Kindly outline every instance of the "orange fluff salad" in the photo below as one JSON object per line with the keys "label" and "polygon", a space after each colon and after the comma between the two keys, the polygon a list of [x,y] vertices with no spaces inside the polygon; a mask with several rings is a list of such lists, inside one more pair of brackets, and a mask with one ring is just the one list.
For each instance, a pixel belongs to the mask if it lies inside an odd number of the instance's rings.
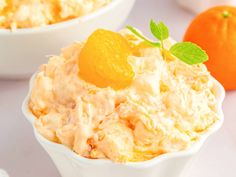
{"label": "orange fluff salad", "polygon": [[[181,151],[188,148],[202,136],[219,118],[216,108],[216,92],[217,86],[215,81],[209,73],[204,64],[189,65],[174,57],[164,57],[161,48],[153,47],[144,44],[142,40],[126,29],[118,33],[98,28],[85,42],[77,42],[63,49],[59,56],[52,56],[47,64],[42,65],[40,71],[35,74],[29,101],[29,108],[35,116],[35,127],[42,136],[53,142],[62,144],[81,156],[93,159],[109,159],[115,162],[139,162],[148,160],[165,153]],[[170,48],[175,42],[169,38],[164,41],[165,48]]]}
{"label": "orange fluff salad", "polygon": [[45,26],[51,24],[53,24],[71,19],[79,17],[90,13],[105,6],[111,2],[111,0],[0,0],[0,28],[8,29],[25,28],[29,28]]}

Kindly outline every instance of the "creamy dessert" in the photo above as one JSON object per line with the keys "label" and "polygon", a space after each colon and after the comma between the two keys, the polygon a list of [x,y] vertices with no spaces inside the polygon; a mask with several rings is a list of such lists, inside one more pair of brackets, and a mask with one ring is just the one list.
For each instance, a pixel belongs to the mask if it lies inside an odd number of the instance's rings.
{"label": "creamy dessert", "polygon": [[90,13],[97,10],[110,3],[112,0],[0,0],[0,28],[12,29],[21,28],[30,28],[43,26],[60,22],[79,17]]}
{"label": "creamy dessert", "polygon": [[[29,108],[36,117],[35,126],[40,134],[49,140],[66,146],[83,157],[94,159],[109,159],[115,162],[138,162],[151,159],[161,154],[185,150],[198,140],[219,119],[216,108],[216,83],[203,64],[188,65],[161,48],[151,46],[144,42],[141,38],[127,30],[123,30],[119,33],[103,30],[96,30],[85,43],[77,42],[68,47],[63,49],[60,56],[52,56],[49,60],[48,64],[44,64],[35,76],[29,102]],[[163,41],[164,49],[169,49],[176,43],[169,38]]]}

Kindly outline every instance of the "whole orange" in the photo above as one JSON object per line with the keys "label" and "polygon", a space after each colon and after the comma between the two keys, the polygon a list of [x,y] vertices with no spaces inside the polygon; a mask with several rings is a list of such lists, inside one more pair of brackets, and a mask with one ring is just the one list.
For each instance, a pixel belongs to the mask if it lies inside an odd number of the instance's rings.
{"label": "whole orange", "polygon": [[226,90],[231,90],[236,89],[236,7],[228,6],[217,6],[206,11],[198,15],[192,22],[188,28],[184,37],[184,41],[190,41],[195,43],[202,47],[206,51],[209,56],[209,60],[205,63],[208,69],[215,78],[222,83]]}

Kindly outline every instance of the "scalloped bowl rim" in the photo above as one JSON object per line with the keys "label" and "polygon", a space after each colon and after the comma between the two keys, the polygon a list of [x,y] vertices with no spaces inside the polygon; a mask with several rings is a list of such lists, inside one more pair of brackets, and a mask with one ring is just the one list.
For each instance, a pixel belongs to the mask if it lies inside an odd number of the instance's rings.
{"label": "scalloped bowl rim", "polygon": [[29,90],[28,94],[25,98],[22,105],[22,112],[33,127],[35,136],[38,141],[39,141],[41,145],[43,141],[43,143],[48,145],[56,151],[58,151],[65,154],[73,159],[85,164],[96,165],[120,165],[125,167],[138,168],[147,168],[151,166],[154,166],[159,163],[165,160],[167,160],[173,158],[181,157],[190,156],[198,152],[208,137],[214,133],[218,131],[223,124],[224,120],[224,116],[222,108],[223,101],[225,97],[225,91],[223,87],[217,80],[212,77],[216,83],[217,85],[217,92],[218,96],[217,101],[217,108],[219,116],[219,121],[218,121],[206,132],[200,136],[199,140],[194,143],[187,149],[182,151],[166,153],[158,156],[146,161],[140,162],[117,163],[110,161],[112,160],[106,159],[91,159],[83,157],[77,154],[67,147],[61,144],[56,143],[48,140],[45,138],[39,133],[37,131],[34,125],[34,121],[36,118],[31,112],[28,108],[28,103],[33,83],[35,77],[38,72],[36,72],[31,78],[29,84]]}
{"label": "scalloped bowl rim", "polygon": [[43,26],[31,28],[23,28],[17,29],[13,31],[10,29],[0,29],[0,35],[20,35],[38,33],[42,33],[47,31],[51,31],[57,29],[65,28],[66,27],[80,22],[82,23],[86,21],[88,21],[96,17],[106,13],[108,11],[119,4],[119,3],[123,1],[124,0],[112,0],[110,3],[103,7],[83,16],[60,22]]}

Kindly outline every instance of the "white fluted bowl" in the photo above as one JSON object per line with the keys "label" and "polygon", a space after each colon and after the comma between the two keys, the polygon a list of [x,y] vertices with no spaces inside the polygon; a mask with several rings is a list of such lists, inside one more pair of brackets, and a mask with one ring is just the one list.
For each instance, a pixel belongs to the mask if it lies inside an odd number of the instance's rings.
{"label": "white fluted bowl", "polygon": [[131,10],[136,0],[112,0],[112,2],[106,6],[90,14],[78,18],[55,24],[37,28],[19,29],[13,31],[6,29],[0,29],[0,78],[9,79],[27,78],[43,63],[47,61],[46,55],[51,55],[59,53],[61,48],[77,40],[82,41],[87,38],[88,35],[98,28],[102,28],[109,29],[115,31],[119,28],[127,17]]}
{"label": "white fluted bowl", "polygon": [[225,96],[225,92],[223,87],[219,82],[215,80],[218,86],[217,93],[218,94],[217,99],[218,100],[217,105],[218,114],[220,115],[219,121],[214,124],[193,146],[186,150],[178,152],[172,153],[167,153],[159,156],[150,160],[143,162],[121,164],[115,163],[109,160],[97,160],[89,159],[82,157],[63,145],[52,142],[48,140],[39,134],[34,126],[34,121],[36,118],[31,112],[28,107],[28,103],[31,92],[31,89],[33,84],[34,76],[32,76],[30,83],[30,87],[29,92],[22,105],[22,110],[24,114],[27,119],[31,123],[34,130],[35,137],[42,146],[48,153],[52,159],[60,173],[62,177],[179,177],[183,174],[184,169],[191,159],[195,156],[202,146],[206,140],[222,126],[224,118],[222,107],[223,100]]}

